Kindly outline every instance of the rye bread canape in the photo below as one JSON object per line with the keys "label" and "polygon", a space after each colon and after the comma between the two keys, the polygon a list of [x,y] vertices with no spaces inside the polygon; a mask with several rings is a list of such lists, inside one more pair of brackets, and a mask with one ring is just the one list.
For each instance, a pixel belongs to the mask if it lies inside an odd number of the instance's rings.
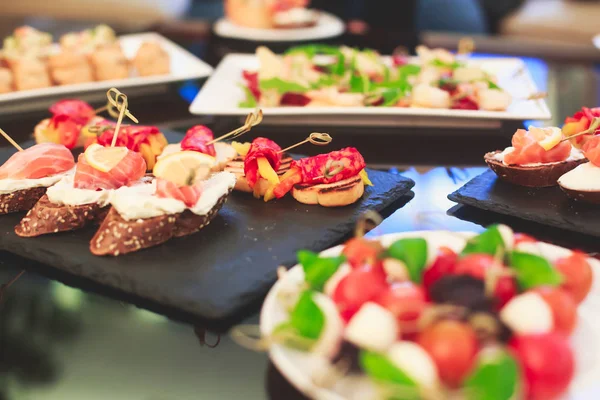
{"label": "rye bread canape", "polygon": [[143,194],[124,191],[116,192],[111,199],[112,208],[90,243],[90,251],[96,256],[118,256],[162,244],[175,237],[181,237],[195,233],[210,223],[224,204],[235,184],[235,176],[228,172],[219,172],[205,181],[190,182],[184,185],[161,178],[156,178]]}
{"label": "rye bread canape", "polygon": [[363,196],[365,189],[365,185],[371,185],[365,170],[365,160],[356,148],[345,148],[341,150],[293,161],[288,172],[282,176],[279,184],[269,188],[265,197],[265,202],[274,198],[281,198],[291,191],[293,197],[298,201],[304,204],[317,205],[328,207],[338,207],[353,204]]}
{"label": "rye bread canape", "polygon": [[64,177],[71,173],[75,164],[72,153],[65,146],[47,143],[33,146],[25,150],[20,151],[12,155],[0,168],[0,214],[5,214],[30,210],[46,192],[47,188],[53,185]]}
{"label": "rye bread canape", "polygon": [[521,129],[517,130],[512,140],[513,145],[502,151],[496,151],[485,154],[484,161],[501,179],[512,184],[529,187],[548,187],[557,185],[558,179],[566,173],[586,161],[582,152],[572,146],[569,141],[564,141],[560,129],[556,128],[538,128],[530,127],[528,131]]}

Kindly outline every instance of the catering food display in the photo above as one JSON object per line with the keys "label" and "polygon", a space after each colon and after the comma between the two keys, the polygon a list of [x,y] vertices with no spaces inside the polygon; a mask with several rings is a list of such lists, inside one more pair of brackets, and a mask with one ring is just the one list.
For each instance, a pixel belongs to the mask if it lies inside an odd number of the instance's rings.
{"label": "catering food display", "polygon": [[123,79],[138,75],[142,76],[163,75],[170,73],[170,56],[158,43],[148,41],[141,44],[132,60],[125,56],[115,32],[104,24],[95,28],[66,34],[57,43],[53,43],[51,35],[27,26],[17,28],[11,36],[5,38],[0,57],[0,93],[44,88],[59,85],[70,85],[96,81]]}
{"label": "catering food display", "polygon": [[319,15],[318,11],[306,8],[308,1],[280,0],[255,0],[251,1],[241,0],[225,0],[225,12],[228,19],[234,24],[245,27],[263,29],[286,29],[310,27],[316,25]]}
{"label": "catering food display", "polygon": [[469,64],[465,58],[442,49],[429,49],[423,46],[417,48],[418,56],[414,59],[402,56],[383,57],[375,51],[320,45],[307,45],[292,48],[282,55],[277,55],[264,46],[258,47],[256,51],[259,66],[257,70],[247,70],[243,72],[243,86],[246,97],[238,106],[243,107],[281,107],[285,106],[306,107],[413,107],[470,110],[505,111],[513,101],[511,95],[498,86],[496,77],[477,66]]}
{"label": "catering food display", "polygon": [[569,338],[578,324],[577,307],[586,297],[592,285],[591,261],[584,254],[540,242],[528,236],[513,233],[508,226],[495,225],[478,235],[436,231],[395,234],[369,239],[358,237],[320,254],[307,251],[298,251],[299,265],[283,275],[267,297],[261,315],[261,333],[270,345],[274,362],[304,392],[333,398],[416,399],[468,398],[507,400],[517,398],[552,400],[565,393],[575,374],[575,359]]}
{"label": "catering food display", "polygon": [[514,184],[531,187],[542,187],[555,186],[559,178],[567,172],[585,162],[585,154],[562,135],[561,129],[552,127],[544,128],[529,127],[528,130],[518,129],[512,139],[512,145],[503,150],[487,153],[484,157],[485,162],[501,179]]}

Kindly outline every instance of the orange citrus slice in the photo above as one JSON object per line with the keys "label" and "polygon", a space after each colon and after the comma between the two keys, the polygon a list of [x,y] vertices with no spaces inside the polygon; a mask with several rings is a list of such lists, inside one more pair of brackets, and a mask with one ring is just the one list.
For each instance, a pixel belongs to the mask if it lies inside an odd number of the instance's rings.
{"label": "orange citrus slice", "polygon": [[251,143],[247,142],[243,143],[234,141],[231,144],[232,146],[240,156],[245,157],[249,151],[251,146]]}
{"label": "orange citrus slice", "polygon": [[210,174],[211,170],[216,163],[215,157],[194,151],[180,151],[160,158],[154,166],[153,173],[156,177],[164,179],[172,182],[179,186],[189,185],[189,177],[193,174],[195,181],[206,179]]}
{"label": "orange citrus slice", "polygon": [[93,168],[102,172],[108,172],[116,166],[123,158],[127,156],[129,150],[125,147],[105,147],[96,143],[94,143],[87,148],[84,154],[86,160]]}

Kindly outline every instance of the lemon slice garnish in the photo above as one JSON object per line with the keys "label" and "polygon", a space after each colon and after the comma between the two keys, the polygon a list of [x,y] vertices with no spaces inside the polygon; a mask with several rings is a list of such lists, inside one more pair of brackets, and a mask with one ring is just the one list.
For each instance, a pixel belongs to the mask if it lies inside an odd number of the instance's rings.
{"label": "lemon slice garnish", "polygon": [[211,170],[216,163],[215,158],[206,154],[194,151],[180,151],[160,158],[154,166],[153,173],[156,177],[171,181],[179,186],[183,186],[189,184],[188,179],[193,172],[196,181],[206,179],[210,174]]}
{"label": "lemon slice garnish", "polygon": [[105,147],[98,144],[92,144],[85,150],[84,156],[88,164],[93,167],[93,168],[102,172],[108,172],[118,165],[121,160],[127,156],[129,150],[125,147]]}

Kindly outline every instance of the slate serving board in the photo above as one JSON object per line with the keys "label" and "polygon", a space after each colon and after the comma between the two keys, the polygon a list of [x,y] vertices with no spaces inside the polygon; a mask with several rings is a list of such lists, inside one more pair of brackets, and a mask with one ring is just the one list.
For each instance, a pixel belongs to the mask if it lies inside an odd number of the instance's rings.
{"label": "slate serving board", "polygon": [[[37,261],[68,275],[80,277],[156,304],[204,319],[220,319],[227,318],[262,298],[276,278],[277,266],[295,264],[295,252],[300,249],[322,250],[335,244],[351,233],[358,218],[365,211],[370,209],[382,212],[398,203],[414,185],[413,180],[385,172],[369,170],[369,175],[375,186],[367,189],[362,199],[354,205],[331,209],[300,204],[291,197],[268,203],[253,198],[250,194],[234,192],[213,222],[197,234],[173,240],[161,246],[114,258],[93,256],[89,251],[89,242],[95,231],[93,227],[79,231],[33,238],[18,238],[13,230],[23,214],[0,216],[0,249]],[[3,149],[0,154],[3,159],[12,151]]]}
{"label": "slate serving board", "polygon": [[481,209],[511,216],[541,224],[574,232],[600,237],[600,207],[572,201],[562,192],[558,186],[547,188],[528,188],[510,184],[498,179],[495,173],[490,170],[474,178],[459,189],[448,196],[450,200]]}

